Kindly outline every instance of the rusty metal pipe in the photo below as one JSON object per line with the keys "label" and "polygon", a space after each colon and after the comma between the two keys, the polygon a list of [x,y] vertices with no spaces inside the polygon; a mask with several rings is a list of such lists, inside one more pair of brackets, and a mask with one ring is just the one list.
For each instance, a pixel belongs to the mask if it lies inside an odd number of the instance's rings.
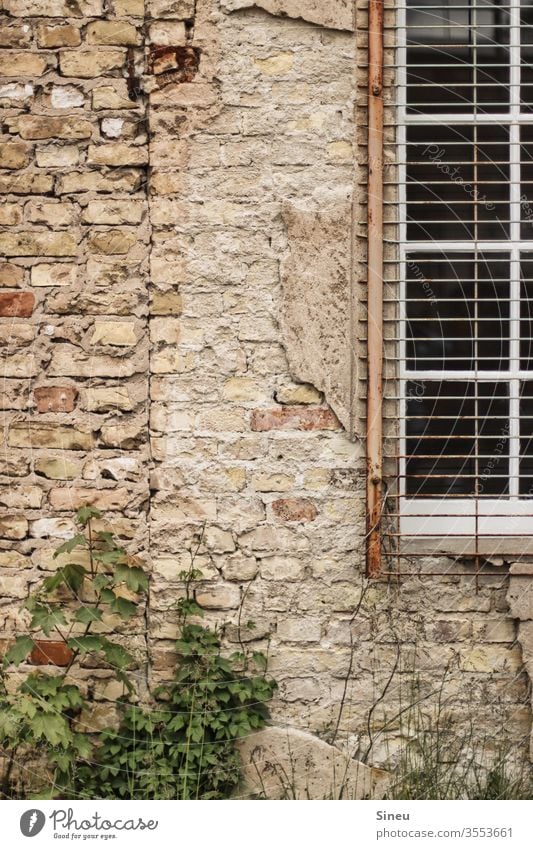
{"label": "rusty metal pipe", "polygon": [[368,370],[367,407],[367,576],[373,578],[379,576],[381,567],[382,454],[383,360],[383,114],[383,33],[384,17],[383,0],[370,0],[368,15],[368,166],[367,203],[368,244],[367,303],[367,366]]}

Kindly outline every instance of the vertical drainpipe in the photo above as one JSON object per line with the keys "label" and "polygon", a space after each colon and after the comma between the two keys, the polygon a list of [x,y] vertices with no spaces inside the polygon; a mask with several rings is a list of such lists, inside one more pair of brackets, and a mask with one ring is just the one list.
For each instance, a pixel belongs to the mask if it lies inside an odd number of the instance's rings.
{"label": "vertical drainpipe", "polygon": [[383,409],[383,27],[384,23],[383,0],[369,0],[368,23],[368,155],[367,212],[368,235],[367,318],[367,553],[367,577],[378,577],[381,569],[381,534],[383,431],[382,415]]}

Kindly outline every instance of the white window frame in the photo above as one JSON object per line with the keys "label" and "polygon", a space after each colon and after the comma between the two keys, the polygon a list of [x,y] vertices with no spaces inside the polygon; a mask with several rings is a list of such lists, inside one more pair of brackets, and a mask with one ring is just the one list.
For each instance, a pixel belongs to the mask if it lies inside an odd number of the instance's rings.
{"label": "white window frame", "polygon": [[[533,372],[520,370],[520,253],[533,252],[533,241],[521,241],[520,127],[526,123],[533,123],[533,113],[520,113],[520,67],[521,53],[520,0],[509,0],[510,10],[510,103],[508,112],[489,114],[407,114],[407,0],[399,0],[397,24],[397,81],[399,100],[397,107],[398,132],[399,286],[399,341],[400,427],[399,493],[400,533],[401,537],[473,537],[507,537],[533,534],[533,500],[519,497],[520,409],[520,380],[533,380]],[[407,357],[406,282],[408,254],[422,251],[449,254],[478,251],[481,255],[493,252],[507,252],[510,257],[510,346],[509,369],[504,371],[489,371],[415,370],[406,369]],[[454,497],[430,498],[415,498],[406,496],[406,386],[408,381],[438,381],[443,379],[454,381],[490,381],[507,382],[510,387],[509,430],[509,495],[498,498]],[[406,159],[407,151],[407,126],[431,124],[448,126],[498,123],[509,128],[510,194],[510,239],[488,242],[476,240],[459,242],[411,241],[407,239]]]}

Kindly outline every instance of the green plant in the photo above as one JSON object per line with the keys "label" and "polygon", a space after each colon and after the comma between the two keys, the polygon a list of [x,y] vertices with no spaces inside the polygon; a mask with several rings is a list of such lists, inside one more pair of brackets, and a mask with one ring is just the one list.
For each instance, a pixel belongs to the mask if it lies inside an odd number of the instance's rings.
{"label": "green plant", "polygon": [[[100,634],[92,633],[96,623],[103,623],[105,614],[113,613],[125,622],[136,613],[140,599],[148,588],[148,578],[138,560],[127,553],[111,532],[94,530],[94,522],[102,517],[100,512],[92,507],[83,507],[76,515],[79,531],[55,550],[54,558],[62,557],[66,562],[41,582],[22,607],[31,615],[28,634],[18,636],[4,657],[0,695],[0,747],[6,764],[2,780],[2,794],[7,797],[13,797],[12,777],[16,756],[27,752],[44,758],[50,772],[50,795],[57,795],[58,789],[70,783],[76,761],[90,756],[92,745],[88,736],[74,730],[75,721],[87,703],[78,685],[66,681],[78,659],[91,654],[98,654],[114,671],[115,676],[130,693],[133,689],[126,670],[135,664],[135,658],[120,643]],[[6,676],[7,668],[22,664],[34,651],[46,651],[47,641],[40,636],[51,637],[63,646],[67,664],[61,674],[29,673],[13,694],[9,692]]]}
{"label": "green plant", "polygon": [[92,798],[121,799],[219,799],[228,797],[240,780],[240,762],[236,742],[244,736],[265,726],[268,714],[267,705],[275,689],[275,682],[266,676],[266,658],[260,653],[236,652],[227,657],[223,656],[219,633],[198,623],[204,614],[192,593],[192,585],[202,575],[194,570],[194,557],[191,569],[182,575],[186,596],[178,601],[179,638],[176,643],[178,662],[173,683],[156,689],[157,706],[149,710],[131,706],[127,709],[118,730],[108,729],[102,733],[96,756],[96,764],[78,765],[75,792]]}
{"label": "green plant", "polygon": [[530,764],[516,760],[504,729],[498,734],[482,738],[476,731],[476,717],[461,726],[451,716],[439,695],[435,708],[418,704],[409,713],[403,731],[406,741],[400,751],[400,756],[394,772],[389,798],[407,800],[468,800],[531,799],[533,794],[533,775]]}

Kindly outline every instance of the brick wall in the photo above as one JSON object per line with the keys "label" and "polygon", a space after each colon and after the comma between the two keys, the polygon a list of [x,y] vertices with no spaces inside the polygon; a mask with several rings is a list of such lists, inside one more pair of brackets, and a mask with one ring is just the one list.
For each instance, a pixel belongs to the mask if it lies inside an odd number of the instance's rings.
{"label": "brick wall", "polygon": [[[323,394],[289,369],[283,328],[284,276],[299,268],[284,212],[291,203],[311,217],[315,211],[349,203],[365,172],[354,161],[356,83],[354,35],[346,21],[307,19],[303,0],[292,18],[278,17],[256,8],[227,11],[243,4],[180,0],[113,0],[103,8],[99,0],[4,0],[0,94],[4,110],[0,181],[7,202],[2,210],[0,336],[5,348],[3,380],[4,448],[1,454],[0,579],[5,637],[17,627],[16,607],[42,569],[52,568],[51,549],[71,528],[72,508],[89,501],[114,513],[122,535],[149,557],[153,571],[148,616],[128,625],[127,639],[150,647],[152,684],[171,675],[176,621],[171,607],[181,589],[178,577],[201,538],[197,564],[205,574],[199,597],[214,622],[225,623],[228,646],[242,639],[268,650],[280,688],[272,710],[276,721],[331,737],[345,695],[337,740],[354,753],[367,749],[367,715],[393,672],[392,682],[370,724],[375,741],[370,759],[384,764],[403,734],[397,715],[415,679],[428,699],[442,681],[455,721],[468,725],[476,703],[480,738],[504,728],[522,750],[531,725],[521,653],[506,603],[506,576],[483,579],[478,593],[472,578],[413,579],[397,585],[364,585],[364,444],[349,439]],[[103,670],[86,670],[100,700],[114,700]],[[352,230],[349,215],[328,237],[341,254]],[[310,304],[319,297],[314,277],[299,280]],[[107,707],[97,704],[95,722],[104,720]],[[417,564],[423,569],[446,565],[443,560]]]}

